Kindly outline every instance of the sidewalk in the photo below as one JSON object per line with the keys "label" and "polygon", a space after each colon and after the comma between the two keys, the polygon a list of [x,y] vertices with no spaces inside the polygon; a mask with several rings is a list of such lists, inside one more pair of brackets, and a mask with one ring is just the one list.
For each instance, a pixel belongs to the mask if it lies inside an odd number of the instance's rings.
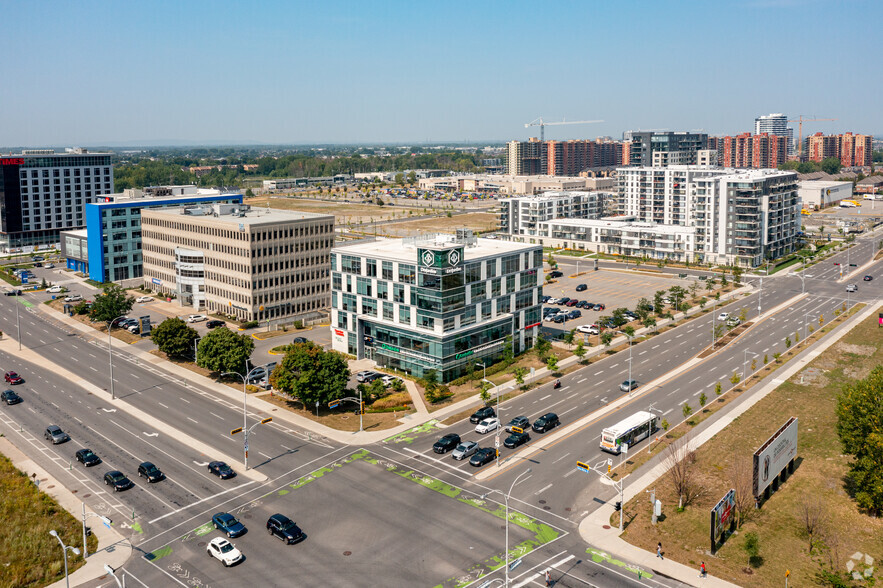
{"label": "sidewalk", "polygon": [[[130,557],[133,550],[129,540],[113,528],[105,527],[96,516],[88,516],[87,524],[98,541],[97,552],[89,554],[85,565],[69,575],[70,586],[75,586],[105,575],[104,566],[109,565],[115,569],[124,565]],[[19,470],[29,475],[36,474],[40,483],[39,488],[54,499],[78,521],[82,521],[83,503],[73,493],[16,447],[9,438],[0,437],[0,452],[7,456]],[[52,584],[49,588],[64,588],[66,580],[62,579]],[[83,551],[82,538],[71,545]],[[80,557],[69,553],[69,562]],[[87,507],[87,515],[94,512]],[[59,546],[59,558],[61,557]]]}
{"label": "sidewalk", "polygon": [[[696,568],[667,559],[661,561],[652,553],[630,544],[620,537],[618,529],[609,525],[610,518],[615,511],[612,503],[608,502],[580,522],[579,527],[580,536],[589,544],[610,554],[673,578],[692,586],[711,587],[733,587],[737,585],[711,575],[706,578],[700,579]],[[802,369],[827,349],[836,343],[858,323],[869,318],[878,310],[879,304],[869,304],[864,310],[839,326],[823,340],[815,344],[811,350],[803,352],[786,366],[768,376],[766,380],[756,385],[754,390],[733,405],[727,413],[699,426],[689,440],[689,447],[695,449],[703,445],[781,384]],[[653,459],[658,463],[638,478],[630,481],[624,490],[625,503],[640,495],[657,480],[666,474],[668,469],[661,455]],[[706,565],[714,571],[714,556],[706,555]]]}

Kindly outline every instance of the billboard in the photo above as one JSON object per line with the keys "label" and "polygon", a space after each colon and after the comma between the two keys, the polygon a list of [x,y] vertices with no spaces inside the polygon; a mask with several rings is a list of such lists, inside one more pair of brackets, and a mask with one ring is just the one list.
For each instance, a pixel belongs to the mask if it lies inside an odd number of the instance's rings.
{"label": "billboard", "polygon": [[753,491],[756,498],[760,497],[773,481],[792,461],[796,457],[798,436],[798,421],[797,417],[792,417],[755,452],[753,458]]}
{"label": "billboard", "polygon": [[711,510],[711,540],[712,552],[714,552],[715,546],[719,542],[724,531],[732,525],[733,519],[735,500],[735,489],[730,489],[727,493]]}

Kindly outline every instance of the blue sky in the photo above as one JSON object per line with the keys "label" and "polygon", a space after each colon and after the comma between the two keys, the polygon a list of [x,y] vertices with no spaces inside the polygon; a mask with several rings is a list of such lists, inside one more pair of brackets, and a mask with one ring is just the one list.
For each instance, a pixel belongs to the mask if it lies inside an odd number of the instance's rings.
{"label": "blue sky", "polygon": [[804,125],[804,131],[883,133],[883,61],[877,52],[883,4],[879,1],[767,0],[641,1],[633,0],[430,2],[235,2],[158,1],[145,2],[4,2],[0,96],[0,146],[123,144],[144,141],[308,143],[447,142],[522,139],[538,132],[523,125],[541,115],[548,120],[604,119],[604,124],[547,127],[547,139],[592,138],[633,129],[704,130],[718,135],[752,130],[755,116],[772,112],[839,119]]}

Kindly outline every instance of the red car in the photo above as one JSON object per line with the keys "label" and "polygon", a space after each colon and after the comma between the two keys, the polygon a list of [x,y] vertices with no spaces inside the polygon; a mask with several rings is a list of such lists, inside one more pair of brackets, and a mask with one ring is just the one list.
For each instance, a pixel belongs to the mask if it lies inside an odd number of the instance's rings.
{"label": "red car", "polygon": [[5,373],[5,379],[6,383],[11,384],[20,384],[24,382],[23,378],[19,376],[16,372],[10,371]]}

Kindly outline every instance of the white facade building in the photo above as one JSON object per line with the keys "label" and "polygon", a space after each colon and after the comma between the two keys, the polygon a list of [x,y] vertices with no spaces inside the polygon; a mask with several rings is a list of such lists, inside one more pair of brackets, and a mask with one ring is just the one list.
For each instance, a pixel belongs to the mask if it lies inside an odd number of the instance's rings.
{"label": "white facade building", "polygon": [[800,181],[798,193],[803,207],[809,210],[820,209],[838,204],[841,200],[853,198],[853,183],[844,181]]}
{"label": "white facade building", "polygon": [[532,236],[538,235],[538,223],[557,218],[582,219],[596,219],[604,215],[605,202],[615,198],[615,193],[605,192],[564,191],[566,192],[546,192],[539,195],[500,199],[500,223],[501,233]]}
{"label": "white facade building", "polygon": [[792,156],[794,149],[794,136],[793,128],[788,127],[788,120],[786,115],[781,113],[774,113],[768,115],[760,116],[755,119],[755,129],[754,134],[757,135],[764,133],[788,138],[788,154]]}

